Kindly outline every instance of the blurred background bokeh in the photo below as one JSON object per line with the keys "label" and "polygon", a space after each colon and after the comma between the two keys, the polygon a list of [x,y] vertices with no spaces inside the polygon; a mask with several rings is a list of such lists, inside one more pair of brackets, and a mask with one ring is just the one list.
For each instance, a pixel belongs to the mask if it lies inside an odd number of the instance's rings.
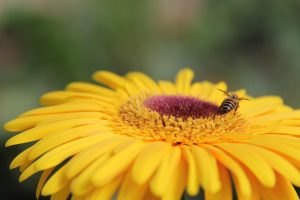
{"label": "blurred background bokeh", "polygon": [[[92,1],[67,0],[63,1],[39,0],[0,0],[0,124],[37,105],[39,96],[47,91],[61,89],[70,81],[90,81],[90,76],[95,70],[104,69],[123,74],[131,70],[140,70],[157,79],[172,79],[180,68],[188,66],[195,70],[197,80],[207,79],[215,82],[223,80],[228,83],[230,90],[245,88],[253,96],[276,94],[282,96],[286,103],[294,107],[300,107],[300,92],[299,88],[300,66],[300,0],[262,0],[243,1],[237,0],[219,1],[197,0],[156,0],[146,1],[132,0],[122,1],[110,0]],[[8,171],[9,162],[23,147],[11,147],[4,150],[4,144],[11,133],[1,133],[0,199],[33,199],[36,182],[34,178],[19,184],[18,179],[19,171]]]}

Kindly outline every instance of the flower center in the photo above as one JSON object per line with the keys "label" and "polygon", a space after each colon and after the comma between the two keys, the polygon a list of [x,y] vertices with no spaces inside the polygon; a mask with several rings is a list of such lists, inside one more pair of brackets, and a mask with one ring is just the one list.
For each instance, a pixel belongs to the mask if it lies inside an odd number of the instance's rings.
{"label": "flower center", "polygon": [[171,96],[163,95],[161,96],[154,96],[147,99],[144,103],[146,107],[163,115],[169,116],[173,116],[177,118],[181,118],[186,119],[190,117],[194,119],[204,117],[213,116],[219,114],[219,109],[217,105],[207,102],[198,99],[194,97],[184,96]]}
{"label": "flower center", "polygon": [[164,141],[176,145],[182,144],[187,145],[198,145],[209,142],[218,142],[226,140],[246,138],[250,136],[248,122],[238,113],[231,112],[220,116],[218,106],[212,103],[203,101],[194,97],[186,96],[172,96],[162,95],[158,96],[146,94],[148,95],[143,95],[131,97],[119,107],[116,113],[118,116],[110,118],[110,124],[114,131],[116,133],[142,139],[145,141]]}

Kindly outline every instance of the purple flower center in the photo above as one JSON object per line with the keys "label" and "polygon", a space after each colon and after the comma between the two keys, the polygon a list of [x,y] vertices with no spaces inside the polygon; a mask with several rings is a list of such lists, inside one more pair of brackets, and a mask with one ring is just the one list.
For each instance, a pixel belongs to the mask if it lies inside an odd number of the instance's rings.
{"label": "purple flower center", "polygon": [[194,97],[184,96],[172,96],[163,95],[159,96],[155,96],[151,97],[146,100],[145,99],[144,105],[148,108],[161,114],[161,115],[172,116],[173,116],[177,118],[181,118],[186,119],[190,117],[194,119],[197,118],[213,116],[219,114],[219,108],[217,105],[204,101],[198,99]]}

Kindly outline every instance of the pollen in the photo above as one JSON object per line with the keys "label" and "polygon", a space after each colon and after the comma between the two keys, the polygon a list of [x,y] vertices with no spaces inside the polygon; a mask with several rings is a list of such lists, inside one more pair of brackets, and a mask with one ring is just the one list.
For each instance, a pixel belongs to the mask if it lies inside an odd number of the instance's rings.
{"label": "pollen", "polygon": [[119,107],[118,117],[112,117],[110,123],[117,133],[134,137],[148,141],[165,141],[173,144],[174,145],[197,145],[210,142],[214,142],[227,141],[234,136],[234,138],[241,137],[241,138],[248,137],[248,124],[244,118],[238,113],[231,112],[225,115],[220,115],[218,106],[212,103],[204,101],[195,97],[185,96],[150,95],[149,95],[150,94],[132,97]]}

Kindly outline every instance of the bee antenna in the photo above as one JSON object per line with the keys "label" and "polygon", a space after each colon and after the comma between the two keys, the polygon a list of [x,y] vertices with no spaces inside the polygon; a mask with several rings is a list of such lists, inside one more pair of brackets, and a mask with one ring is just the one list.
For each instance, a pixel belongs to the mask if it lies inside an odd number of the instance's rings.
{"label": "bee antenna", "polygon": [[231,96],[228,92],[218,88],[217,89],[222,92],[228,96]]}
{"label": "bee antenna", "polygon": [[237,100],[245,100],[250,101],[250,99],[243,97],[242,97]]}

